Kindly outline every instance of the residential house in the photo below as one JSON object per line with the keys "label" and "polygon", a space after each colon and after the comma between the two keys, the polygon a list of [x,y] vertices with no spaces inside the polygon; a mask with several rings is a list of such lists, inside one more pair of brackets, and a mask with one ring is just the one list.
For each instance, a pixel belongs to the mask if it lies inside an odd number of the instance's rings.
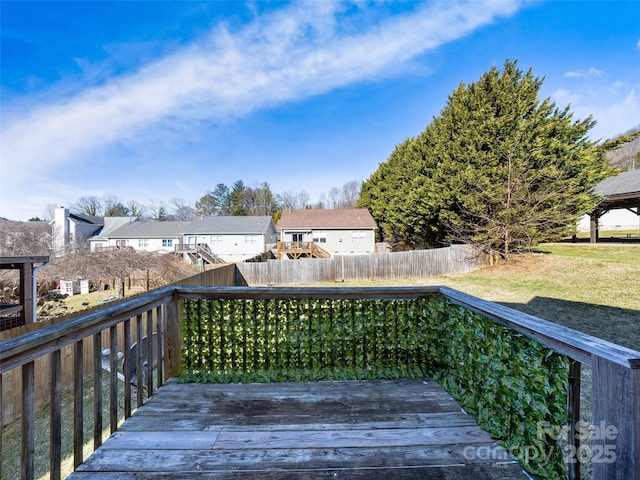
{"label": "residential house", "polygon": [[[255,257],[270,250],[276,244],[276,235],[274,225],[271,216],[210,216],[196,219],[190,222],[183,230],[183,252],[208,260],[206,256],[206,248],[214,256],[225,262],[241,261]],[[204,253],[201,248],[206,245]]]}
{"label": "residential house", "polygon": [[80,239],[84,247],[89,247],[92,252],[107,249],[123,249],[127,248],[142,251],[182,254],[186,260],[214,263],[242,261],[263,254],[275,246],[276,240],[275,226],[270,216],[222,216],[204,217],[189,221],[149,221],[128,217],[95,217],[69,213],[68,209],[57,209],[53,225],[54,232],[58,232],[59,250],[63,254],[70,243],[77,243]]}
{"label": "residential house", "polygon": [[173,253],[178,245],[182,242],[183,236],[183,229],[187,226],[189,222],[179,221],[148,221],[136,220],[120,226],[110,231],[108,234],[100,235],[95,243],[99,243],[101,248],[113,248],[120,249],[131,248],[135,250],[142,251],[166,253]]}
{"label": "residential house", "polygon": [[54,214],[54,218],[51,223],[52,227],[53,251],[56,257],[64,256],[68,250],[76,248],[85,248],[88,239],[98,234],[104,225],[104,217],[70,213],[69,209],[64,207],[55,208]]}
{"label": "residential house", "polygon": [[98,251],[110,248],[109,245],[109,240],[111,233],[121,227],[137,221],[136,217],[104,217],[103,221],[104,223],[103,227],[92,237],[87,241],[92,252]]}
{"label": "residential house", "polygon": [[291,209],[283,211],[281,218],[277,224],[277,231],[279,236],[278,251],[278,258],[321,257],[340,255],[358,255],[371,254],[375,252],[375,238],[376,224],[368,209]]}

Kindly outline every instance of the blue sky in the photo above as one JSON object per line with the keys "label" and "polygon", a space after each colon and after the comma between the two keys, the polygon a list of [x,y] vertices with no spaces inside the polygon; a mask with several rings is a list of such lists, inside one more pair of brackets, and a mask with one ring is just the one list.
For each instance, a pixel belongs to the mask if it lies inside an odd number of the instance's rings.
{"label": "blue sky", "polygon": [[403,139],[419,134],[446,103],[448,95],[462,82],[472,82],[493,65],[501,66],[507,58],[518,59],[520,67],[545,79],[540,96],[552,98],[560,108],[570,104],[577,119],[592,115],[598,122],[590,136],[595,139],[609,138],[640,125],[640,1],[447,1],[339,2],[320,0],[311,2],[83,1],[1,1],[1,125],[0,216],[18,220],[45,215],[47,204],[70,205],[82,196],[116,195],[122,201],[167,201],[177,197],[192,203],[221,182],[230,186],[237,179],[252,187],[266,180],[274,192],[306,190],[314,202],[333,187],[368,178]]}

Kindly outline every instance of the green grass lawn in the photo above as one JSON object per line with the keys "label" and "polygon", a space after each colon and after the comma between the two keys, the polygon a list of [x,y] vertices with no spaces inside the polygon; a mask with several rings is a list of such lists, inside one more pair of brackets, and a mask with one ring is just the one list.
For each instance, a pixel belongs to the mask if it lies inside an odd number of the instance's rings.
{"label": "green grass lawn", "polygon": [[[620,238],[624,239],[629,235],[637,238],[640,234],[640,226],[639,228],[631,229],[605,230],[599,230],[599,238]],[[590,238],[590,231],[581,231],[576,234],[577,239],[586,239]]]}

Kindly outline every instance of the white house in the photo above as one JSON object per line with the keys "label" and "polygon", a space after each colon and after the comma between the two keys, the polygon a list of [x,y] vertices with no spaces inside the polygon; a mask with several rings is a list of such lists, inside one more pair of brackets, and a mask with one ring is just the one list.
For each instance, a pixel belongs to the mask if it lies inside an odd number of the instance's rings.
{"label": "white house", "polygon": [[87,240],[97,234],[104,225],[104,218],[100,217],[81,214],[70,213],[69,209],[64,207],[55,208],[54,214],[54,218],[51,223],[52,227],[53,249],[55,257],[64,256],[67,251],[72,248],[85,248]]}
{"label": "white house", "polygon": [[332,256],[339,255],[361,255],[375,253],[375,238],[376,224],[368,209],[293,209],[283,211],[282,215],[276,226],[281,244],[286,252],[287,245],[306,244],[313,243]]}
{"label": "white house", "polygon": [[97,234],[90,238],[87,241],[92,252],[98,251],[101,249],[109,247],[109,237],[112,232],[121,227],[137,221],[137,219],[133,217],[104,217],[103,221],[104,223],[103,227],[99,230]]}
{"label": "white house", "polygon": [[272,248],[276,241],[275,229],[271,216],[217,216],[200,218],[192,221],[147,221],[118,217],[114,217],[113,221],[106,217],[104,228],[88,241],[92,251],[98,251],[103,248],[130,249],[144,251],[166,253],[179,253],[191,261],[202,259],[208,263],[241,261],[261,254]]}
{"label": "white house", "polygon": [[183,244],[190,246],[206,245],[215,256],[226,262],[242,261],[259,255],[271,249],[276,242],[275,228],[271,216],[210,216],[192,220],[183,230]]}
{"label": "white house", "polygon": [[166,253],[171,253],[175,251],[176,246],[182,242],[183,234],[183,229],[190,222],[166,221],[145,221],[137,220],[125,224],[114,229],[107,234],[100,236],[96,242],[96,248],[99,241],[101,247],[116,248],[131,248],[135,250],[144,251]]}

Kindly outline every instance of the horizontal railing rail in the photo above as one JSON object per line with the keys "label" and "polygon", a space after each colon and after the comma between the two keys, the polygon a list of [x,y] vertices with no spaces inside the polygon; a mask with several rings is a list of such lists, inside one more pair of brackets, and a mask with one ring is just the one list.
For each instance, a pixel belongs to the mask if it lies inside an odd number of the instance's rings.
{"label": "horizontal railing rail", "polygon": [[[34,389],[33,380],[34,362],[41,357],[52,356],[51,382],[55,383],[59,377],[59,358],[62,348],[73,346],[76,357],[76,389],[74,396],[77,407],[74,416],[82,412],[83,354],[83,340],[93,338],[94,345],[101,347],[101,332],[109,331],[111,372],[115,372],[118,347],[116,327],[125,330],[123,349],[125,356],[135,341],[157,342],[158,358],[152,361],[160,371],[156,381],[158,386],[169,376],[178,375],[181,367],[181,300],[200,299],[409,299],[431,294],[440,294],[452,303],[487,317],[573,360],[570,373],[573,378],[580,373],[579,364],[591,365],[593,373],[592,424],[613,428],[616,434],[595,438],[591,447],[594,454],[603,450],[611,454],[593,462],[593,478],[611,478],[640,479],[640,353],[527,314],[444,287],[428,286],[413,287],[327,288],[271,287],[214,287],[170,286],[19,337],[0,342],[0,374],[20,367],[23,382],[22,429],[22,478],[33,478],[34,409],[33,404]],[[59,478],[60,459],[59,444],[60,388],[52,388],[51,405],[51,478]],[[579,406],[579,381],[570,383],[569,402],[574,432]],[[76,426],[75,465],[82,463],[82,424]],[[96,448],[101,443],[96,429],[94,444]],[[570,468],[570,478],[577,476],[577,468]],[[94,365],[98,362],[98,347],[94,352]],[[117,428],[117,422],[111,418],[112,432]],[[137,338],[131,330],[130,321],[139,334]],[[99,368],[94,368],[94,376],[100,377]],[[147,390],[151,394],[154,386],[149,383]],[[127,370],[127,385],[132,372]],[[152,353],[153,349],[148,343],[147,351]],[[150,382],[153,375],[148,374],[146,380]],[[147,329],[144,341],[142,328]],[[2,384],[0,380],[0,399],[2,394]]]}

